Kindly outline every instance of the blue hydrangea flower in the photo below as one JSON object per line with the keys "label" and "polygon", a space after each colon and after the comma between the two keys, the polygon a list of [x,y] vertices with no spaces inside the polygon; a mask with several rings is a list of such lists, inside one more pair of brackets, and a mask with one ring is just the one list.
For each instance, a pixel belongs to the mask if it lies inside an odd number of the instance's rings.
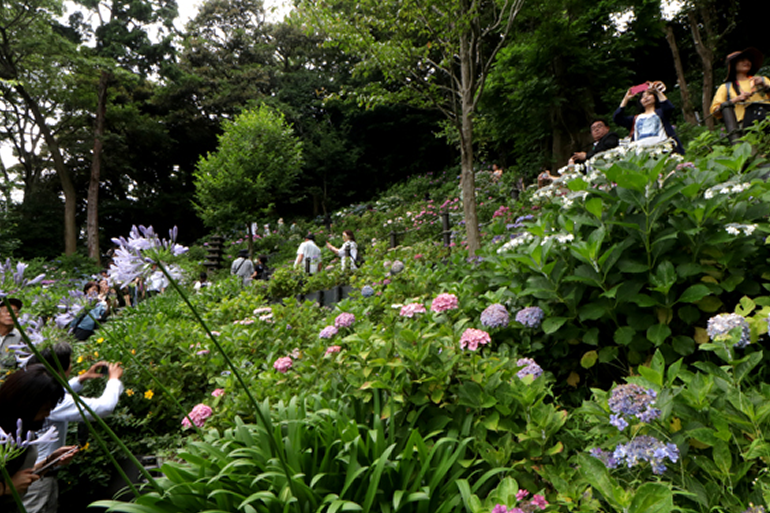
{"label": "blue hydrangea flower", "polygon": [[374,289],[370,286],[369,285],[365,285],[361,290],[362,296],[367,298],[373,296],[375,293]]}
{"label": "blue hydrangea flower", "polygon": [[480,319],[483,326],[491,328],[506,327],[509,322],[509,314],[506,308],[502,304],[496,303],[486,308],[481,314]]}
{"label": "blue hydrangea flower", "polygon": [[544,313],[542,309],[533,305],[532,307],[527,307],[519,311],[516,315],[516,321],[522,324],[526,327],[533,328],[539,327],[544,317]]}
{"label": "blue hydrangea flower", "polygon": [[618,462],[614,457],[613,453],[605,451],[599,448],[594,448],[589,450],[589,453],[593,456],[601,460],[605,465],[609,469],[613,469],[617,468]]}
{"label": "blue hydrangea flower", "polygon": [[624,416],[634,416],[643,422],[649,423],[660,415],[660,410],[653,407],[657,395],[655,391],[651,389],[647,389],[635,384],[618,385],[612,392],[608,402],[610,410],[614,413],[610,416],[610,423],[622,431],[629,425]]}
{"label": "blue hydrangea flower", "polygon": [[613,457],[617,460],[618,464],[625,462],[628,469],[636,466],[645,461],[649,463],[654,474],[659,475],[665,473],[666,467],[664,460],[667,459],[673,463],[677,463],[679,456],[679,452],[677,446],[671,443],[666,444],[650,436],[642,435],[628,443],[618,445],[613,453]]}
{"label": "blue hydrangea flower", "polygon": [[713,317],[707,322],[707,332],[711,340],[714,341],[719,337],[723,337],[729,335],[731,331],[736,328],[741,328],[741,336],[738,342],[733,345],[737,348],[742,348],[748,345],[750,341],[750,329],[747,321],[741,316],[737,314],[730,314],[724,313]]}
{"label": "blue hydrangea flower", "polygon": [[534,380],[542,375],[543,371],[541,367],[531,358],[520,358],[516,363],[517,367],[523,367],[517,372],[517,376],[521,379],[528,375],[532,375]]}

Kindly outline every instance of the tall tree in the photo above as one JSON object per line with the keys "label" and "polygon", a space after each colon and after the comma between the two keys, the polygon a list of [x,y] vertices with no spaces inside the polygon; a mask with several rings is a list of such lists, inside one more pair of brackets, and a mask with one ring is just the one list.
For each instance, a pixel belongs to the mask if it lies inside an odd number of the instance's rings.
{"label": "tall tree", "polygon": [[[490,69],[497,53],[505,43],[523,0],[486,1],[482,0],[305,0],[299,9],[311,28],[324,34],[329,45],[338,45],[346,52],[361,57],[355,68],[360,73],[383,73],[382,87],[373,92],[380,99],[402,101],[421,107],[432,107],[441,112],[459,136],[461,160],[461,181],[468,249],[472,255],[480,247],[473,166],[473,118]],[[392,83],[399,83],[402,87],[393,92]]]}
{"label": "tall tree", "polygon": [[64,218],[64,241],[65,253],[72,254],[76,251],[77,234],[76,223],[76,192],[70,171],[67,167],[57,138],[50,124],[57,114],[46,109],[52,92],[55,88],[62,65],[66,65],[72,56],[73,46],[53,28],[58,25],[54,18],[63,12],[60,0],[15,0],[4,3],[0,11],[0,77],[13,85],[2,84],[3,101],[11,103],[21,101],[27,107],[41,134],[51,155],[53,166],[60,180],[65,201]]}
{"label": "tall tree", "polygon": [[263,105],[255,109],[246,111],[233,120],[224,122],[224,132],[220,138],[218,150],[200,159],[195,173],[196,189],[196,209],[206,224],[216,228],[228,228],[234,225],[247,227],[250,254],[254,254],[251,224],[258,215],[269,209],[272,203],[288,196],[291,192],[302,164],[302,144],[294,135],[281,113]]}

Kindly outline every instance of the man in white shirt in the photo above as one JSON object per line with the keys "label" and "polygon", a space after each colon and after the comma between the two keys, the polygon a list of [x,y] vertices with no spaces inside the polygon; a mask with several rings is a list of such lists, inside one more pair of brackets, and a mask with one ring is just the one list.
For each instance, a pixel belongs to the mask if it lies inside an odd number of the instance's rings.
{"label": "man in white shirt", "polygon": [[297,251],[297,257],[295,261],[294,267],[297,268],[299,267],[303,269],[309,274],[314,274],[320,270],[321,266],[321,250],[315,243],[315,235],[310,233],[305,236],[304,242],[299,247]]}
{"label": "man in white shirt", "polygon": [[[105,417],[113,412],[123,391],[123,386],[120,380],[124,371],[120,364],[103,361],[94,364],[84,373],[69,380],[70,387],[77,393],[82,390],[84,380],[104,377],[100,370],[107,368],[108,381],[101,396],[97,398],[79,397],[100,417]],[[57,429],[59,436],[55,442],[43,443],[38,446],[38,462],[42,461],[59,448],[65,445],[69,422],[76,422],[82,419],[81,414],[73,397],[67,392],[62,400],[47,417],[42,432],[54,425]],[[44,476],[32,484],[23,498],[24,506],[28,513],[55,513],[58,508],[58,486],[55,476]],[[56,358],[63,369],[65,378],[69,378],[72,368],[71,362],[72,348],[68,343],[58,343],[42,352],[43,358],[57,369]],[[91,414],[83,408],[85,415],[91,420]],[[34,358],[29,363],[39,363]]]}

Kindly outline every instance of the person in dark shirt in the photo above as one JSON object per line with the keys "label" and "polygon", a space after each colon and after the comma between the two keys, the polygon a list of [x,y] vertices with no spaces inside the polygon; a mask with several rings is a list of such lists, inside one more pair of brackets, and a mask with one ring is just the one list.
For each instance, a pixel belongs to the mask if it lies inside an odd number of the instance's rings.
{"label": "person in dark shirt", "polygon": [[605,120],[601,119],[595,119],[590,126],[591,133],[594,140],[592,148],[586,152],[576,152],[572,155],[569,164],[582,163],[599,153],[617,147],[619,143],[619,136],[615,133],[610,131],[609,127]]}

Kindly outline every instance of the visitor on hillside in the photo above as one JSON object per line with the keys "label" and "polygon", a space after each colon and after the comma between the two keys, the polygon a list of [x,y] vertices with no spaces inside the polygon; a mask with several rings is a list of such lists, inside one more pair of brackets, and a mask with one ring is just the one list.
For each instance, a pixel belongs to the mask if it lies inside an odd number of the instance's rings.
{"label": "visitor on hillside", "polygon": [[295,268],[301,267],[307,274],[314,274],[320,270],[322,264],[320,248],[315,243],[315,235],[310,233],[305,236],[304,240],[300,245],[297,251],[297,256],[294,265]]}
{"label": "visitor on hillside", "polygon": [[254,267],[255,270],[252,276],[252,279],[257,280],[267,280],[269,276],[269,268],[267,267],[268,255],[259,255],[257,259],[257,263]]}
{"label": "visitor on hillside", "polygon": [[[61,385],[48,373],[42,364],[28,366],[11,374],[0,387],[0,428],[7,433],[17,433],[17,421],[21,421],[22,438],[26,439],[27,432],[35,433],[41,430],[44,421],[51,411],[64,397],[64,391]],[[36,464],[38,451],[36,445],[29,445],[20,456],[5,462],[5,469],[11,477],[10,482],[0,477],[0,511],[7,513],[14,513],[18,511],[13,495],[13,489],[23,497],[31,484],[38,480],[41,476],[35,473],[35,469],[40,469],[51,462],[53,469],[70,462],[76,451],[76,447],[60,447],[45,459]]]}
{"label": "visitor on hillside", "polygon": [[629,129],[632,140],[642,145],[650,145],[662,142],[669,138],[674,140],[674,149],[677,153],[684,154],[684,149],[676,135],[675,130],[670,121],[670,117],[675,108],[664,94],[665,88],[662,82],[648,82],[641,94],[640,105],[643,112],[635,116],[626,116],[625,111],[628,101],[638,94],[635,87],[629,88],[614,115],[613,119],[616,124]]}
{"label": "visitor on hillside", "polygon": [[22,338],[19,332],[15,328],[11,310],[18,316],[23,304],[21,300],[16,298],[7,298],[7,301],[10,305],[10,310],[0,298],[0,379],[8,372],[16,369],[17,364],[14,352],[11,348],[11,346],[22,344]]}
{"label": "visitor on hillside", "polygon": [[353,232],[350,230],[343,230],[343,243],[341,247],[337,248],[327,241],[326,246],[336,255],[340,257],[341,261],[341,268],[344,272],[348,268],[352,271],[357,270],[359,261],[358,256],[358,247]]}
{"label": "visitor on hillside", "polygon": [[493,182],[499,182],[503,175],[503,169],[499,167],[495,162],[493,165],[492,163],[492,168],[491,175]]}
{"label": "visitor on hillside", "polygon": [[233,262],[231,266],[231,275],[236,275],[241,278],[243,286],[248,286],[252,279],[252,276],[254,272],[254,267],[253,263],[250,259],[248,250],[244,249],[239,251],[238,256]]}
{"label": "visitor on hillside", "polygon": [[537,184],[538,189],[539,189],[551,184],[555,179],[559,178],[559,174],[553,175],[550,170],[545,169],[538,175]]}
{"label": "visitor on hillside", "polygon": [[755,75],[762,65],[764,58],[763,54],[755,48],[751,47],[742,51],[729,54],[726,59],[728,70],[727,76],[724,84],[720,85],[714,97],[710,110],[715,117],[722,118],[721,107],[724,103],[729,102],[734,105],[736,119],[739,125],[744,128],[749,126],[754,122],[763,120],[770,111],[770,78]]}
{"label": "visitor on hillside", "polygon": [[94,304],[84,306],[82,311],[79,316],[74,319],[70,325],[75,338],[80,341],[85,341],[93,335],[98,323],[104,322],[110,312],[110,307],[105,296],[99,294],[99,286],[96,282],[90,281],[84,287],[84,293],[88,302]]}
{"label": "visitor on hillside", "polygon": [[608,150],[617,147],[619,143],[619,137],[615,132],[611,132],[608,124],[604,119],[598,118],[591,122],[590,128],[591,134],[594,141],[591,148],[585,152],[574,152],[569,161],[569,165],[582,163],[590,159],[597,154]]}
{"label": "visitor on hillside", "polygon": [[[80,397],[80,399],[100,417],[106,417],[113,412],[123,391],[123,386],[120,380],[124,371],[120,364],[101,361],[91,366],[86,372],[69,380],[69,385],[77,394],[81,391],[86,380],[99,379],[106,375],[108,379],[103,394],[97,398]],[[42,443],[38,447],[38,455],[36,463],[41,463],[65,445],[69,422],[81,421],[82,417],[73,397],[65,392],[64,398],[51,412],[45,421],[43,427],[38,433],[40,435],[52,426],[57,428],[59,435],[57,441]],[[27,513],[55,513],[58,508],[58,484],[55,476],[45,475],[30,486],[23,500]],[[54,368],[61,366],[64,378],[69,378],[72,370],[72,347],[67,343],[58,343],[42,351],[41,357]],[[28,364],[40,363],[34,356]],[[84,409],[85,415],[90,421],[94,418]],[[107,373],[100,372],[103,368]]]}
{"label": "visitor on hillside", "polygon": [[200,272],[198,281],[194,282],[193,287],[194,291],[197,293],[203,288],[208,286],[211,284],[207,278],[207,274],[204,270],[204,272]]}

